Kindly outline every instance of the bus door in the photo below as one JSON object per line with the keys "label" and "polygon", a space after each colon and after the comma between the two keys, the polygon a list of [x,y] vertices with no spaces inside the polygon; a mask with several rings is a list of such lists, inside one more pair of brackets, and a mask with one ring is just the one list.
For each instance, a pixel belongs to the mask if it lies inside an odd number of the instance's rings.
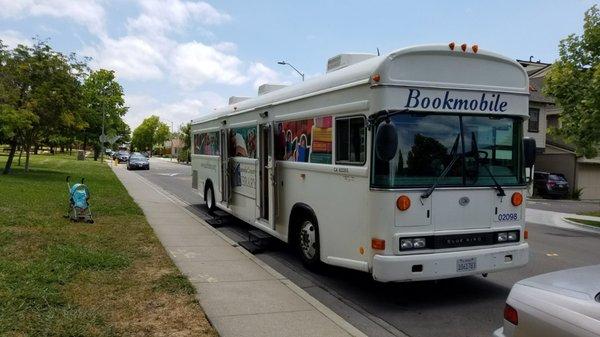
{"label": "bus door", "polygon": [[272,124],[260,124],[260,135],[259,140],[260,144],[259,153],[259,182],[260,190],[259,194],[260,204],[260,218],[269,224],[272,229],[275,229],[275,223],[276,195],[276,170],[274,148],[274,129]]}
{"label": "bus door", "polygon": [[220,178],[221,176],[219,188],[221,192],[221,198],[220,202],[227,207],[229,207],[230,189],[231,184],[230,183],[229,156],[228,158],[229,143],[228,130],[225,129],[220,131]]}

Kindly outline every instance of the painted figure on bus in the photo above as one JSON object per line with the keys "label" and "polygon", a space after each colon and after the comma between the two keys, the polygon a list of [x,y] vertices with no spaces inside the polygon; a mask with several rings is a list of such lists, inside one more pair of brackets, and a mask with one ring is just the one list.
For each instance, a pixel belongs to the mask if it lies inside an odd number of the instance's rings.
{"label": "painted figure on bus", "polygon": [[248,157],[248,152],[247,148],[246,143],[243,136],[235,130],[231,129],[230,132],[231,155],[231,156],[236,157],[236,156],[241,157]]}
{"label": "painted figure on bus", "polygon": [[309,152],[309,150],[307,146],[307,137],[304,133],[300,136],[300,140],[297,147],[296,152],[296,157],[295,161],[300,162],[308,162]]}
{"label": "painted figure on bus", "polygon": [[248,157],[252,158],[256,158],[256,137],[255,130],[251,128],[248,132],[247,148],[248,156]]}

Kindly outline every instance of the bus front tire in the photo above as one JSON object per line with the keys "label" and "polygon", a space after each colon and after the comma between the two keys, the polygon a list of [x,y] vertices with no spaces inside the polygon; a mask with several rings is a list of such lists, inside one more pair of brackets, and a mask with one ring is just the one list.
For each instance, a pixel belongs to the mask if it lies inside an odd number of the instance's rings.
{"label": "bus front tire", "polygon": [[303,263],[308,268],[314,270],[321,266],[320,255],[319,232],[316,220],[310,216],[305,216],[300,221],[298,225],[296,241],[297,248]]}
{"label": "bus front tire", "polygon": [[212,185],[208,185],[205,190],[204,196],[204,200],[208,209],[209,214],[213,214],[216,209],[216,205],[215,201],[214,192]]}

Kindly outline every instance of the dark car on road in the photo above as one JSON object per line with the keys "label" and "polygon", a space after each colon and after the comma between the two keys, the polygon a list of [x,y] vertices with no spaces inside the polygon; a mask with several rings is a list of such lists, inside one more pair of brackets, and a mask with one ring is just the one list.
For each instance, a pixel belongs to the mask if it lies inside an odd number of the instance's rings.
{"label": "dark car on road", "polygon": [[150,167],[148,158],[147,158],[140,153],[137,152],[132,154],[129,158],[127,162],[127,169],[130,170],[141,169],[145,170],[149,170]]}
{"label": "dark car on road", "polygon": [[117,159],[119,163],[122,163],[127,162],[130,156],[130,153],[127,151],[121,150],[116,153],[115,159]]}
{"label": "dark car on road", "polygon": [[557,198],[564,198],[568,196],[569,190],[569,184],[563,174],[557,173],[541,172],[537,171],[539,172],[534,172],[534,194],[540,196],[544,197]]}

